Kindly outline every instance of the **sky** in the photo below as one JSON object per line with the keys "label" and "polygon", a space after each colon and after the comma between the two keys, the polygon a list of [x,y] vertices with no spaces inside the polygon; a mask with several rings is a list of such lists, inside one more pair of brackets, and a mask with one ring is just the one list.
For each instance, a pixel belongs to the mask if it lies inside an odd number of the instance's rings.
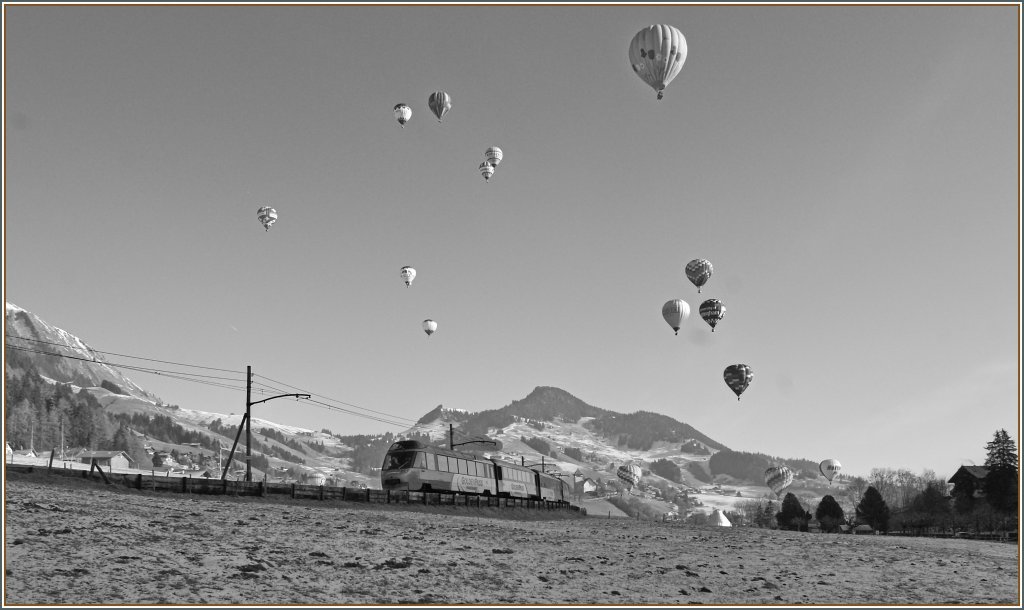
{"label": "sky", "polygon": [[[995,430],[1020,433],[1020,5],[981,6],[749,5],[428,6],[280,5],[37,5],[4,4],[4,298],[110,354],[108,361],[211,376],[199,379],[130,371],[130,378],[171,405],[225,414],[244,412],[246,366],[260,385],[252,401],[299,388],[330,400],[273,399],[252,407],[254,417],[341,434],[399,433],[437,405],[472,411],[498,409],[542,386],[557,386],[593,406],[625,413],[651,410],[685,422],[734,450],[816,460],[837,458],[851,475],[878,467],[951,475],[963,463],[983,463]],[[663,23],[679,28],[688,44],[686,63],[660,99],[629,67],[628,44],[641,27]],[[739,400],[722,380],[724,367],[738,362],[752,367],[755,379]],[[660,315],[663,302],[679,298],[692,309],[677,336]],[[714,273],[700,294],[683,268],[696,257],[712,261]],[[727,312],[713,333],[697,310],[709,298],[721,299]],[[488,182],[477,171],[488,146],[501,147],[504,158]],[[437,89],[450,93],[453,107],[439,123],[426,101]],[[268,204],[280,217],[268,232],[255,217]],[[409,104],[413,117],[403,129],[392,114],[397,103]],[[405,264],[418,270],[411,287],[399,278]],[[431,337],[420,326],[428,317],[439,325]]]}

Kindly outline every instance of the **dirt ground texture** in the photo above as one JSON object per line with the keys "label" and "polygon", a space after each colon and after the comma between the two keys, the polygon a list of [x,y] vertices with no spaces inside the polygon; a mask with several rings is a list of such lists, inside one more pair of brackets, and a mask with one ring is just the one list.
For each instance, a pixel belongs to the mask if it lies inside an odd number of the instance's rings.
{"label": "dirt ground texture", "polygon": [[718,528],[527,510],[368,505],[352,502],[198,496],[137,490],[70,478],[57,481],[9,472],[5,484],[4,605],[88,604],[92,605],[165,604],[378,605],[382,604],[583,605],[736,605],[852,604],[861,605],[953,604],[1020,605],[1019,550],[1017,545],[969,540],[797,533],[749,528]]}

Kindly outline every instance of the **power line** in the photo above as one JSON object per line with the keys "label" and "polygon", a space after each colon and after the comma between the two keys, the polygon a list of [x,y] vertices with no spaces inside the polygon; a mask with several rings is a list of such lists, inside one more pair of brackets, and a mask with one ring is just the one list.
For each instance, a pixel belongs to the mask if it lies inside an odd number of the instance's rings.
{"label": "power line", "polygon": [[[235,378],[144,367],[52,352],[4,343],[8,349],[81,361],[117,368],[157,375],[169,378],[238,391],[245,391],[245,385],[231,385],[223,381],[242,381]],[[402,427],[417,423],[417,420],[370,409],[326,396],[309,392],[295,386],[271,379],[262,375],[252,375],[264,379],[281,387],[260,382],[254,382],[251,387],[261,392],[287,393],[286,389],[299,390],[320,398],[377,415],[371,415],[314,400],[308,402],[333,411],[344,413],[387,424]],[[244,376],[243,372],[225,369],[180,363],[93,350],[97,353],[116,355],[129,358],[232,373],[236,372]],[[72,349],[64,344],[20,337],[8,337],[15,339],[19,339]]]}
{"label": "power line", "polygon": [[254,374],[254,377],[259,377],[284,386],[290,389],[302,391],[318,397],[350,407],[379,414],[390,418],[406,420],[415,424],[418,420],[390,414],[359,406],[343,401],[319,394],[313,393],[305,389],[289,385],[285,383],[271,379],[262,375]]}
{"label": "power line", "polygon": [[[232,370],[168,361],[147,358],[97,350],[87,345],[86,347],[94,352],[101,354],[111,355],[166,364],[172,364],[182,366],[233,373],[244,375],[244,371]],[[58,346],[73,349],[65,344],[23,337],[12,336],[7,339],[15,339]]]}
{"label": "power line", "polygon": [[222,380],[236,380],[236,378],[206,375],[181,371],[171,371],[160,369],[151,369],[128,364],[115,363],[96,359],[57,353],[58,352],[47,352],[8,344],[4,345],[13,349],[47,355],[55,356],[109,366],[117,368],[124,368],[143,372],[164,373],[172,373],[197,377]]}

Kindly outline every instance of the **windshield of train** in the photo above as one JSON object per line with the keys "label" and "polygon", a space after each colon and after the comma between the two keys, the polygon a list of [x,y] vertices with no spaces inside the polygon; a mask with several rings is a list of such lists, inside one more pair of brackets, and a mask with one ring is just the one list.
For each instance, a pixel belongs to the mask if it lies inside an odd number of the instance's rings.
{"label": "windshield of train", "polygon": [[384,470],[394,470],[407,469],[415,467],[425,467],[425,458],[422,452],[407,451],[389,453],[386,457],[383,467]]}

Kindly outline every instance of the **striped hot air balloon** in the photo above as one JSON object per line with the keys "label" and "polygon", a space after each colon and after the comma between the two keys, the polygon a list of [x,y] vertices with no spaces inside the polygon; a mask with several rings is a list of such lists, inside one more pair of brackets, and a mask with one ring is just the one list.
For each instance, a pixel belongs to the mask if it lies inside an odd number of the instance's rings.
{"label": "striped hot air balloon", "polygon": [[451,96],[447,93],[443,91],[436,91],[431,93],[428,99],[428,105],[431,111],[437,118],[439,123],[442,122],[443,116],[450,111],[452,105]]}
{"label": "striped hot air balloon", "polygon": [[688,278],[694,285],[698,287],[698,292],[701,293],[701,288],[710,278],[713,272],[712,264],[707,259],[693,259],[685,266],[685,273]]}
{"label": "striped hot air balloon", "polygon": [[765,470],[764,480],[766,485],[775,493],[777,497],[781,497],[783,491],[792,484],[794,477],[793,473],[787,466],[773,466]]}
{"label": "striped hot air balloon", "polygon": [[702,319],[710,325],[713,333],[717,323],[723,319],[726,309],[720,300],[716,299],[707,299],[700,305],[699,312]]}
{"label": "striped hot air balloon", "polygon": [[666,321],[675,332],[676,335],[681,326],[682,322],[688,318],[690,314],[690,308],[687,302],[680,299],[668,300],[663,306],[662,311],[663,316]]}
{"label": "striped hot air balloon", "polygon": [[829,458],[823,461],[819,465],[819,470],[824,477],[829,480],[830,486],[834,477],[839,473],[842,468],[842,466],[838,460]]}
{"label": "striped hot air balloon", "polygon": [[494,175],[495,170],[494,166],[485,161],[479,165],[479,169],[486,182]]}
{"label": "striped hot air balloon", "polygon": [[491,146],[485,150],[485,161],[496,168],[500,163],[503,157],[503,152],[499,147]]}
{"label": "striped hot air balloon", "polygon": [[631,463],[632,464],[624,464],[617,469],[617,474],[618,478],[624,481],[628,485],[630,489],[638,484],[642,476],[642,472],[639,466]]}
{"label": "striped hot air balloon", "polygon": [[734,364],[726,367],[724,371],[724,378],[725,382],[734,392],[737,396],[738,401],[740,396],[750,384],[753,378],[753,373],[751,367],[745,364]]}

